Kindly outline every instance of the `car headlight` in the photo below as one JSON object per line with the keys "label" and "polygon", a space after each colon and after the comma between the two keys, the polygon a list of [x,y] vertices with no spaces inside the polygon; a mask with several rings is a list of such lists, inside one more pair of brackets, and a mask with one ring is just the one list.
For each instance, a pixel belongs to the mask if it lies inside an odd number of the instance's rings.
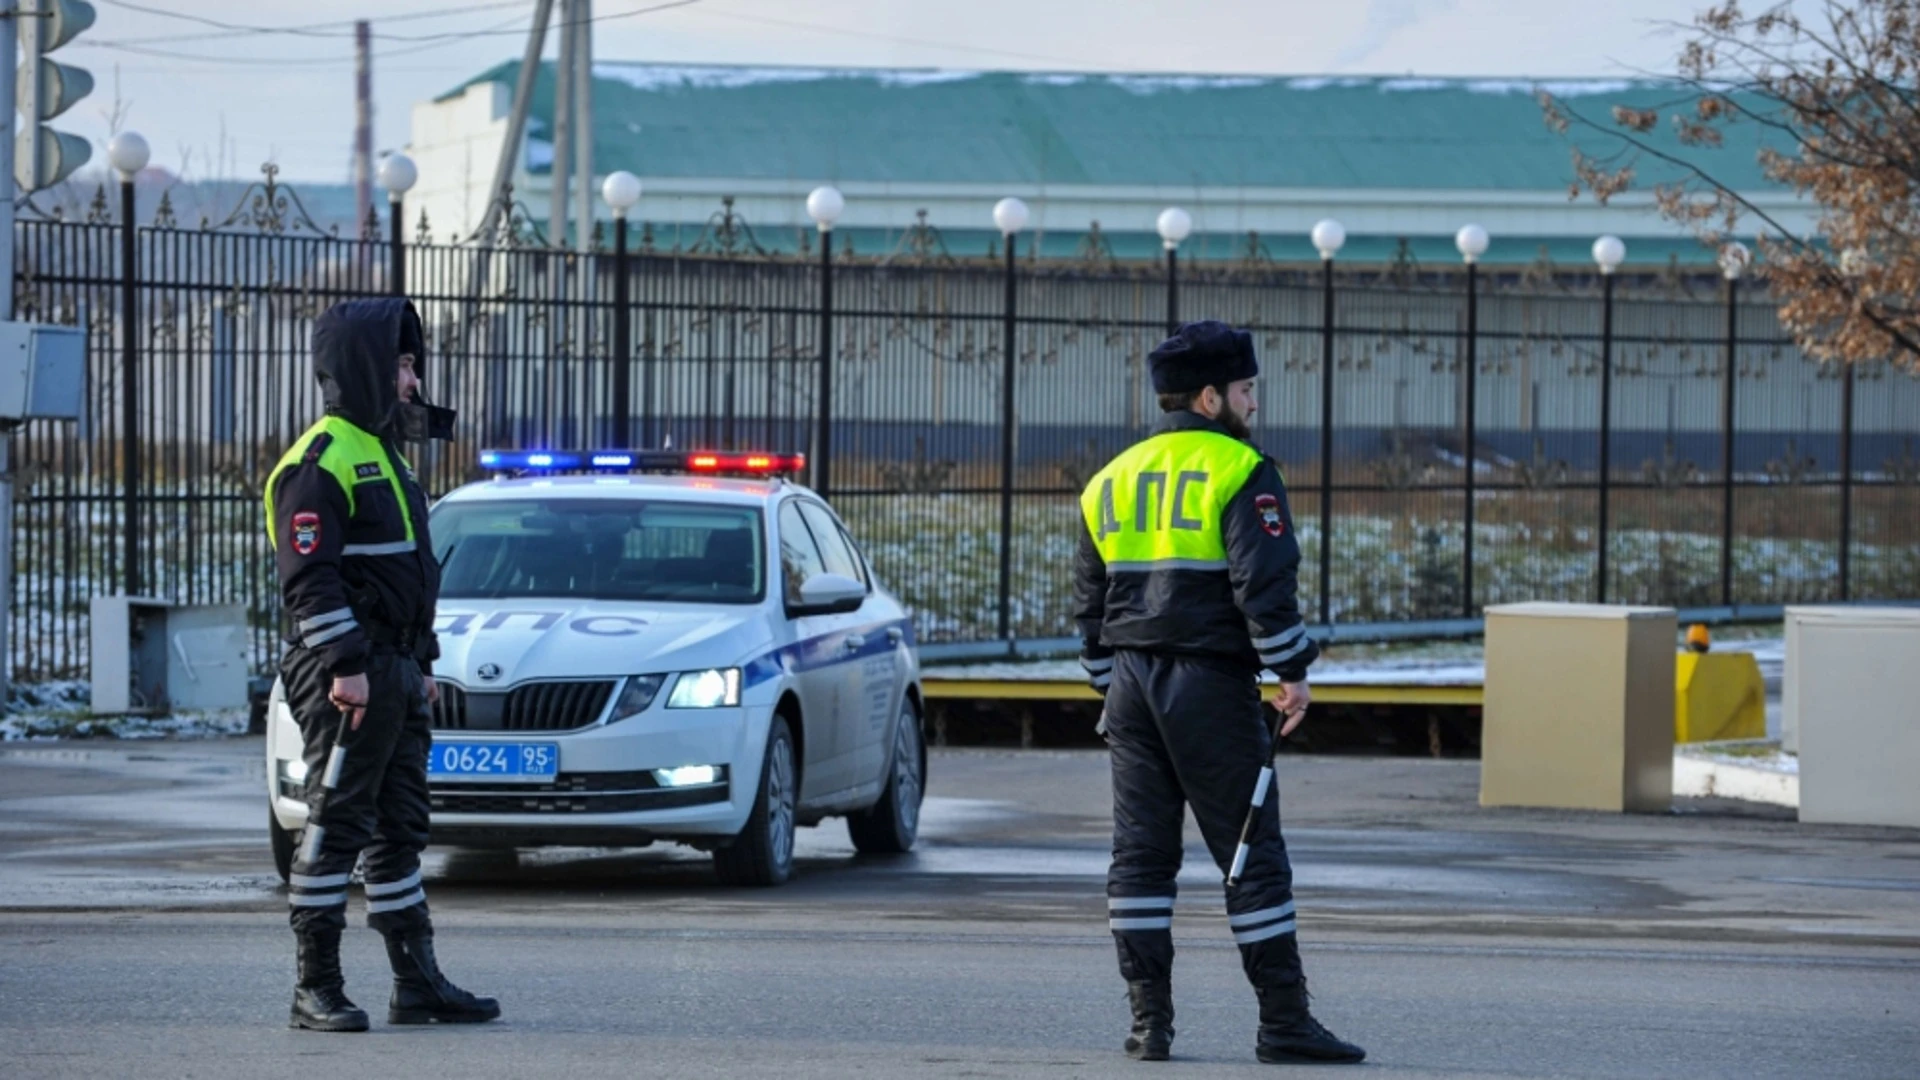
{"label": "car headlight", "polygon": [[691,708],[695,709],[736,706],[740,704],[741,672],[737,667],[679,674],[668,702],[668,708]]}
{"label": "car headlight", "polygon": [[303,759],[295,758],[280,762],[282,773],[285,779],[295,784],[304,784],[308,774],[308,767]]}
{"label": "car headlight", "polygon": [[652,770],[652,774],[659,787],[674,788],[711,785],[719,781],[724,774],[722,766],[706,765],[697,765]]}
{"label": "car headlight", "polygon": [[617,722],[642,713],[653,701],[666,679],[666,675],[643,675],[628,678],[607,723]]}

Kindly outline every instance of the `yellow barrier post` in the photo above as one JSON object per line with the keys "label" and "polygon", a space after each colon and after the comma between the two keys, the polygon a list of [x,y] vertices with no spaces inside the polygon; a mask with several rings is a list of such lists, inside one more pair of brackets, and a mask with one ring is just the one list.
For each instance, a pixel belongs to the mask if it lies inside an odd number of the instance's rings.
{"label": "yellow barrier post", "polygon": [[1747,653],[1709,653],[1682,651],[1676,656],[1675,742],[1684,743],[1764,738],[1766,734],[1764,682],[1754,657]]}

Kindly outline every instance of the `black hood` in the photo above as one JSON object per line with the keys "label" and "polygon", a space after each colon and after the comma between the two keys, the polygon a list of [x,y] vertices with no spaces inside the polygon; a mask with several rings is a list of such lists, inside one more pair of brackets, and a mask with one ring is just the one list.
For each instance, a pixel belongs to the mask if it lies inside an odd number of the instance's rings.
{"label": "black hood", "polygon": [[336,304],[318,318],[313,331],[314,367],[328,413],[340,416],[366,431],[388,437],[399,433],[393,429],[401,411],[396,390],[399,355],[410,352],[415,356],[415,372],[423,377],[427,359],[421,322],[411,303],[401,297],[347,300]]}

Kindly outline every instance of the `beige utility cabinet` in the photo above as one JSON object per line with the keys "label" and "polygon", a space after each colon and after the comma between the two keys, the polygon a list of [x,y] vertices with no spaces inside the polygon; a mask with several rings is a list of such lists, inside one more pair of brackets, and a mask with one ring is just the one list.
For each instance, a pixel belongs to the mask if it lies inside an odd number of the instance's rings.
{"label": "beige utility cabinet", "polygon": [[1676,612],[1670,608],[1557,603],[1520,603],[1487,608],[1486,623],[1481,805],[1654,812],[1671,809],[1675,705]]}
{"label": "beige utility cabinet", "polygon": [[1786,654],[1782,688],[1782,728],[1788,749],[1799,755],[1799,818],[1811,822],[1920,827],[1920,607],[1787,607],[1785,615]]}

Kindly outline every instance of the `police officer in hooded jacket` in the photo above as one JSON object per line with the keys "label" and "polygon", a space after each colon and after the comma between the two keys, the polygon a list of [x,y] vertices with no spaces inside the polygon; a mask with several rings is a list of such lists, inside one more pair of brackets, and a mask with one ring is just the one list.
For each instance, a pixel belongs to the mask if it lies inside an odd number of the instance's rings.
{"label": "police officer in hooded jacket", "polygon": [[1257,675],[1263,667],[1280,678],[1286,734],[1303,719],[1308,702],[1307,669],[1318,654],[1296,604],[1296,572],[1300,557],[1280,471],[1250,442],[1257,363],[1249,333],[1209,320],[1185,325],[1150,354],[1150,374],[1164,414],[1152,435],[1116,457],[1085,489],[1075,569],[1075,615],[1083,640],[1082,663],[1105,700],[1103,729],[1111,751],[1115,825],[1108,889],[1110,922],[1134,1017],[1126,1051],[1136,1059],[1165,1060],[1173,1037],[1171,929],[1185,808],[1189,805],[1214,860],[1227,875],[1252,804],[1255,808],[1244,870],[1225,893],[1229,925],[1259,1003],[1258,1059],[1264,1062],[1359,1062],[1365,1052],[1328,1032],[1311,1016],[1298,948],[1290,866],[1281,833],[1277,797],[1264,781],[1274,747],[1261,713]]}
{"label": "police officer in hooded jacket", "polygon": [[429,838],[429,706],[438,696],[430,668],[439,651],[432,626],[440,579],[428,532],[427,501],[398,444],[451,436],[452,412],[418,400],[426,356],[421,321],[408,300],[382,297],[342,302],[319,317],[313,333],[314,371],[323,391],[325,413],[280,460],[266,487],[266,514],[288,625],[288,646],[280,667],[288,704],[303,734],[310,816],[289,875],[292,928],[296,937],[298,973],[290,1026],[323,1031],[366,1031],[368,1016],[346,997],[339,953],[351,874],[363,856],[368,924],[384,936],[394,975],[390,1023],[483,1022],[499,1016],[498,1002],[454,987],[439,971],[418,856]]}

